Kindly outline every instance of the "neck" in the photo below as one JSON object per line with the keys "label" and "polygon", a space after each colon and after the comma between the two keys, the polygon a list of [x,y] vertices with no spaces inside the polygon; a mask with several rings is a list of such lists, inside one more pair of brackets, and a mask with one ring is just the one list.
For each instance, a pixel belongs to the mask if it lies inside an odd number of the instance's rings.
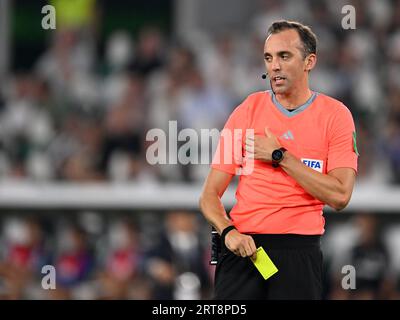
{"label": "neck", "polygon": [[300,106],[304,104],[312,95],[312,91],[309,89],[307,85],[303,87],[305,88],[297,88],[287,93],[276,93],[275,95],[278,102],[287,109],[295,109]]}

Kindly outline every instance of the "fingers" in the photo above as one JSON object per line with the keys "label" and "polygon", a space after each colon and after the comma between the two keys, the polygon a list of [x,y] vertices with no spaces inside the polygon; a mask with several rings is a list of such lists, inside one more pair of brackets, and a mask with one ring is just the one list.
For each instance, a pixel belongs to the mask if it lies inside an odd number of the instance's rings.
{"label": "fingers", "polygon": [[245,142],[246,146],[253,146],[254,148],[255,142],[255,135],[253,134],[249,134],[245,136],[247,137],[246,138]]}
{"label": "fingers", "polygon": [[253,238],[252,241],[250,243],[251,254],[251,258],[252,260],[256,260],[257,254],[257,249]]}
{"label": "fingers", "polygon": [[257,250],[256,245],[253,238],[251,238],[250,245],[251,254],[253,255],[256,254]]}
{"label": "fingers", "polygon": [[250,138],[249,136],[246,140],[245,145],[245,149],[247,153],[247,157],[250,158],[254,158],[255,148],[255,142],[254,137]]}
{"label": "fingers", "polygon": [[252,256],[254,253],[251,247],[251,241],[249,241],[245,244],[246,256],[248,257]]}
{"label": "fingers", "polygon": [[244,258],[248,256],[247,255],[245,247],[240,247],[239,252],[240,252],[240,256]]}
{"label": "fingers", "polygon": [[235,255],[245,258],[246,257],[253,257],[256,251],[256,247],[254,241],[252,237],[247,235],[240,235],[240,237],[233,240],[230,240],[227,246]]}
{"label": "fingers", "polygon": [[272,134],[267,126],[266,128],[265,126],[265,130],[263,131],[265,131],[265,135],[268,137],[271,137],[272,135]]}
{"label": "fingers", "polygon": [[251,258],[253,260],[255,260],[257,255],[257,251],[255,243],[253,238],[251,237],[249,237],[249,240],[247,244],[247,256]]}
{"label": "fingers", "polygon": [[277,149],[277,146],[281,145],[280,144],[278,138],[270,131],[269,127],[265,127],[264,132],[265,130],[265,134],[267,138],[271,138],[270,139],[275,145],[275,149]]}
{"label": "fingers", "polygon": [[250,257],[254,262],[256,260],[257,256],[257,251]]}
{"label": "fingers", "polygon": [[245,142],[246,147],[253,147],[254,150],[255,143],[255,139],[253,138],[247,138]]}
{"label": "fingers", "polygon": [[246,136],[246,140],[253,140],[254,142],[255,138],[255,134],[247,134]]}

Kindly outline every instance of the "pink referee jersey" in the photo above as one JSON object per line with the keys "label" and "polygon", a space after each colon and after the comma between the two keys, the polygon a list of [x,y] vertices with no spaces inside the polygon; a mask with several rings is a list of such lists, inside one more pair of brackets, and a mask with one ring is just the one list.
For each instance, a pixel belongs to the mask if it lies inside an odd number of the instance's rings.
{"label": "pink referee jersey", "polygon": [[[211,167],[234,175],[240,168],[244,172],[249,169],[250,174],[241,174],[236,193],[236,203],[230,212],[230,216],[237,229],[243,233],[284,234],[297,234],[314,235],[323,234],[325,222],[322,211],[324,204],[309,194],[291,177],[280,168],[274,168],[268,163],[258,160],[251,162],[246,159],[244,150],[246,129],[254,129],[254,135],[264,135],[264,128],[268,127],[273,134],[277,136],[281,144],[306,165],[317,171],[325,174],[333,169],[343,167],[351,168],[357,171],[357,154],[354,123],[351,113],[345,105],[337,100],[322,94],[314,92],[310,99],[303,105],[291,112],[281,106],[271,91],[253,93],[234,110],[225,125],[224,130],[242,132],[243,134],[221,135],[218,146]],[[239,146],[239,154],[232,148],[235,144]]]}

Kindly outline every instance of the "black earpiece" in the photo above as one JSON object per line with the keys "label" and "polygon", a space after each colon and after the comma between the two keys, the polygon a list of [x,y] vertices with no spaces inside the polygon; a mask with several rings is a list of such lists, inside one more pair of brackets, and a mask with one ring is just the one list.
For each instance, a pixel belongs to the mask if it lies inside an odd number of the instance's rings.
{"label": "black earpiece", "polygon": [[[261,75],[262,79],[266,79],[268,74],[269,73],[265,73]],[[269,80],[270,82],[270,86],[273,93],[275,94],[275,93],[272,86],[271,80]]]}

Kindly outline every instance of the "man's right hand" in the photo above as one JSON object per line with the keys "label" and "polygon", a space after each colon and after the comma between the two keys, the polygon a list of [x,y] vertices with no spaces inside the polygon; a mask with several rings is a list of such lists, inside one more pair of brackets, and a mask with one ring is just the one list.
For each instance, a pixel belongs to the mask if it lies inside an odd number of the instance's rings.
{"label": "man's right hand", "polygon": [[242,234],[234,228],[226,234],[225,241],[225,246],[237,256],[246,257],[252,257],[252,259],[256,259],[256,246],[254,241],[252,237],[248,235]]}

